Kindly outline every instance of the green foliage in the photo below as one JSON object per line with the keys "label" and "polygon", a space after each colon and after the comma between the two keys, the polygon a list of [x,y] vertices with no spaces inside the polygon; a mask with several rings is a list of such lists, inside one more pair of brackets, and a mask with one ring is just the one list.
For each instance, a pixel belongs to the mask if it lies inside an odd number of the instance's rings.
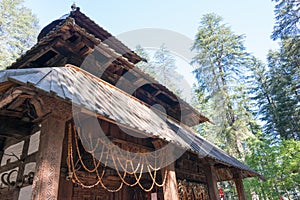
{"label": "green foliage", "polygon": [[183,76],[176,72],[177,67],[176,64],[175,59],[167,48],[165,44],[162,44],[160,48],[156,51],[154,53],[153,57],[150,57],[148,53],[140,46],[136,46],[136,53],[147,60],[147,62],[141,62],[137,64],[137,68],[138,67],[150,75],[158,81],[176,94],[180,96],[181,94],[181,81],[183,81]]}
{"label": "green foliage", "polygon": [[205,14],[202,19],[196,35],[195,41],[192,49],[197,53],[192,62],[197,67],[194,71],[198,84],[196,90],[198,97],[198,104],[206,106],[200,111],[209,116],[216,124],[216,126],[207,124],[201,125],[200,130],[204,135],[210,136],[215,136],[219,145],[228,150],[229,152],[239,156],[243,156],[244,147],[243,146],[243,140],[252,135],[248,124],[252,121],[252,117],[247,105],[249,101],[246,92],[245,78],[244,76],[252,63],[251,58],[245,50],[243,43],[243,36],[234,34],[229,27],[222,23],[222,18],[214,14]]}
{"label": "green foliage", "polygon": [[[198,127],[200,133],[208,138],[214,136],[214,142],[233,153],[240,154],[240,147],[243,143],[246,150],[244,154],[247,164],[265,177],[267,181],[262,181],[255,178],[245,179],[245,186],[249,200],[256,194],[261,199],[277,199],[281,196],[291,199],[299,199],[300,183],[300,85],[300,52],[299,25],[300,2],[295,0],[275,0],[276,4],[275,10],[276,22],[272,38],[281,40],[279,51],[269,51],[267,65],[247,54],[243,45],[243,37],[233,33],[228,26],[222,23],[222,18],[214,14],[207,14],[202,18],[193,48],[197,55],[192,62],[197,66],[195,74],[199,84],[194,88],[197,95],[196,106],[206,115],[213,119],[217,126],[205,124]],[[243,137],[245,133],[250,136],[249,131],[257,137]],[[252,114],[257,117],[258,121],[253,119]]]}
{"label": "green foliage", "polygon": [[281,39],[280,49],[276,51],[270,51],[268,55],[268,65],[266,66],[256,60],[250,79],[253,84],[251,92],[253,99],[256,103],[254,107],[257,115],[263,123],[263,129],[256,130],[258,138],[248,141],[249,152],[246,158],[247,164],[258,172],[265,176],[266,181],[262,182],[255,178],[246,180],[246,188],[249,198],[251,194],[256,193],[262,199],[277,199],[281,196],[291,199],[299,199],[300,181],[300,106],[300,72],[300,67],[299,10],[300,1],[292,0],[275,0],[276,4],[275,10],[276,22],[272,36],[274,40]]}
{"label": "green foliage", "polygon": [[261,134],[260,140],[254,139],[248,141],[250,153],[246,157],[246,161],[249,166],[254,169],[261,174],[263,174],[267,181],[261,181],[256,178],[246,179],[245,182],[245,187],[249,197],[253,192],[260,196],[263,199],[277,199],[281,196],[290,197],[290,199],[297,199],[294,195],[300,188],[300,141],[292,140],[286,140],[281,143],[274,143],[272,140],[265,138]]}
{"label": "green foliage", "polygon": [[36,17],[32,13],[30,9],[23,7],[23,0],[1,0],[0,3],[0,47],[1,45],[0,54],[0,69],[4,69],[8,66],[17,58],[33,45],[37,34],[38,25],[38,21]]}
{"label": "green foliage", "polygon": [[252,70],[252,76],[251,80],[253,84],[252,93],[253,98],[256,102],[257,114],[264,123],[264,133],[275,140],[290,139],[300,139],[300,107],[299,102],[300,98],[299,93],[300,85],[299,63],[299,58],[293,59],[293,56],[290,56],[290,51],[285,50],[288,45],[289,47],[288,40],[285,40],[281,47],[281,51],[270,51],[268,55],[268,67],[257,61]]}
{"label": "green foliage", "polygon": [[288,139],[292,138],[300,140],[300,103],[300,46],[300,2],[296,0],[276,0],[275,12],[276,18],[276,23],[274,27],[274,31],[272,37],[274,39],[281,39],[280,50],[278,51],[271,51],[268,56],[268,64],[270,69],[269,74],[269,81],[270,93],[274,100],[274,109],[271,117],[268,118],[268,122],[273,124],[274,128],[272,133],[284,139]]}
{"label": "green foliage", "polygon": [[300,34],[300,28],[299,30],[300,24],[300,4],[299,0],[272,0],[276,2],[275,10],[276,22],[272,36],[274,40],[279,38],[281,39],[292,38]]}
{"label": "green foliage", "polygon": [[[268,73],[268,84],[271,96],[273,100],[273,112],[267,112],[266,118],[269,126],[268,129],[268,133],[275,136],[279,136],[284,139],[288,139],[292,138],[300,140],[300,107],[299,103],[300,99],[300,73],[299,60],[299,56],[295,63],[292,58],[286,54],[290,53],[285,49],[285,44],[282,44],[280,51],[270,52],[268,56],[269,67],[270,69]],[[270,127],[272,123],[272,127]]]}
{"label": "green foliage", "polygon": [[139,45],[138,45],[135,50],[135,54],[136,52],[140,57],[144,58],[147,62],[140,62],[137,64],[137,68],[138,67],[142,70],[150,75],[155,78],[156,76],[156,72],[155,74],[154,68],[150,62],[150,57],[146,51]]}

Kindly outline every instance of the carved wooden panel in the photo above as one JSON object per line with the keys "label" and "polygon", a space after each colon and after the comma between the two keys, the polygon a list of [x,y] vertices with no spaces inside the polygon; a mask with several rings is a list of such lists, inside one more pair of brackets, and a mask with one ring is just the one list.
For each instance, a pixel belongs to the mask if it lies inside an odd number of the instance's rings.
{"label": "carved wooden panel", "polygon": [[65,134],[65,122],[56,118],[49,116],[46,120],[42,122],[41,129],[40,143],[40,147],[36,165],[36,172],[33,183],[32,199],[53,199],[57,199],[58,194],[58,190],[60,170],[60,166],[61,160],[63,139]]}
{"label": "carved wooden panel", "polygon": [[13,200],[13,194],[12,196],[13,190],[10,190],[6,188],[7,189],[2,189],[0,192],[0,194],[1,200]]}
{"label": "carved wooden panel", "polygon": [[73,191],[73,195],[72,199],[75,200],[113,200],[113,193],[110,193],[106,191],[106,190],[101,187],[89,188],[83,188],[78,186],[74,186]]}
{"label": "carved wooden panel", "polygon": [[182,200],[209,200],[208,190],[207,189],[207,185],[205,184],[190,182],[179,180],[178,183],[179,199]]}

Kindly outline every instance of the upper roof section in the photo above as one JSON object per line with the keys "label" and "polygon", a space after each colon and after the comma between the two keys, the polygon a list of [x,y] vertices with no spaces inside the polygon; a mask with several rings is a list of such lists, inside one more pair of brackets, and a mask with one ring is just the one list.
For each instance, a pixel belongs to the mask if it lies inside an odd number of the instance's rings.
{"label": "upper roof section", "polygon": [[72,64],[80,67],[107,82],[118,87],[138,99],[151,106],[159,103],[165,110],[167,115],[189,126],[193,126],[210,120],[204,116],[183,100],[178,97],[172,92],[135,66],[133,65],[142,59],[113,36],[85,15],[77,8],[68,15],[51,23],[42,30],[38,38],[38,43],[28,51],[9,67],[10,69],[31,68],[62,66],[68,64]]}
{"label": "upper roof section", "polygon": [[39,41],[44,37],[58,25],[62,23],[68,19],[66,18],[72,18],[74,19],[76,24],[86,30],[86,32],[93,35],[97,38],[101,40],[104,44],[106,44],[115,51],[120,54],[126,58],[131,62],[135,64],[139,62],[145,60],[139,56],[133,51],[111,34],[88,17],[84,14],[81,12],[79,7],[78,7],[72,11],[68,14],[63,16],[59,19],[52,22],[50,24],[43,28],[38,37],[38,41]]}

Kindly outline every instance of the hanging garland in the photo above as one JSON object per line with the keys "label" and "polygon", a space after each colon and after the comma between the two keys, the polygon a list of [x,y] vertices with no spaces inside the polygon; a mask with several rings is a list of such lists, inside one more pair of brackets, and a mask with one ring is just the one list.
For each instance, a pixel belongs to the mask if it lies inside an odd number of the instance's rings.
{"label": "hanging garland", "polygon": [[[81,129],[70,123],[68,127],[68,154],[67,161],[69,176],[74,183],[76,183],[84,188],[92,188],[98,185],[102,186],[106,190],[110,192],[117,192],[123,188],[124,184],[130,187],[133,187],[137,185],[146,192],[152,191],[155,186],[162,187],[166,181],[167,173],[165,173],[161,183],[157,183],[157,172],[165,166],[166,158],[166,153],[163,151],[155,152],[150,154],[138,153],[131,154],[132,152],[120,150],[122,149],[110,141],[98,139],[92,138],[90,134],[85,133],[85,142],[89,144],[80,146],[79,140],[83,134]],[[110,188],[104,184],[104,176],[108,167],[114,168],[120,180],[120,185],[115,188]],[[81,169],[90,174],[97,177],[93,183],[85,183],[78,173]],[[146,188],[142,185],[141,180],[146,173],[152,182],[148,188]],[[93,166],[88,166],[84,158],[84,154],[88,154],[92,159],[92,163],[88,163]],[[134,183],[129,183],[126,179],[129,175],[134,178]],[[84,152],[80,150],[83,146]]]}

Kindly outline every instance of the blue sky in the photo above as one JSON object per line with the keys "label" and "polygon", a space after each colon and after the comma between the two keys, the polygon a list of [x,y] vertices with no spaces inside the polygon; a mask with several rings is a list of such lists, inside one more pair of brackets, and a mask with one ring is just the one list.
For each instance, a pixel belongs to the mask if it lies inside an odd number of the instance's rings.
{"label": "blue sky", "polygon": [[[191,39],[195,36],[201,17],[205,14],[212,12],[216,13],[224,18],[224,23],[228,24],[236,34],[243,34],[246,36],[245,41],[246,50],[265,62],[267,52],[271,49],[277,48],[277,43],[269,39],[273,29],[274,21],[274,3],[270,0],[184,0],[150,0],[113,0],[107,1],[97,0],[75,0],[76,5],[80,7],[82,12],[84,13],[108,31],[117,36],[122,33],[138,29],[147,28],[156,28],[167,29],[182,34]],[[39,19],[41,28],[45,26],[54,20],[70,12],[73,1],[67,0],[53,0],[49,1],[35,0],[25,0],[25,6],[29,7],[36,14]],[[180,66],[178,71],[186,77],[187,82],[191,85],[195,80],[191,73],[192,69],[188,64],[178,60],[177,65]]]}
{"label": "blue sky", "polygon": [[[129,0],[125,1],[117,0],[105,1],[97,0],[76,0],[76,4],[80,7],[83,12],[114,35],[117,35],[124,32],[142,28],[159,28],[168,29],[183,34],[192,39],[196,33],[199,22],[202,15],[211,12],[221,15],[224,19],[224,22],[231,26],[232,30],[237,34],[246,34],[245,45],[249,51],[265,62],[265,56],[269,49],[277,47],[276,43],[271,40],[270,37],[274,23],[274,3],[269,0],[190,0],[183,1],[177,0]],[[41,28],[42,27],[70,11],[70,7],[73,1],[67,0],[53,0],[49,1],[33,0],[25,0],[25,5],[33,10],[39,19]]]}

